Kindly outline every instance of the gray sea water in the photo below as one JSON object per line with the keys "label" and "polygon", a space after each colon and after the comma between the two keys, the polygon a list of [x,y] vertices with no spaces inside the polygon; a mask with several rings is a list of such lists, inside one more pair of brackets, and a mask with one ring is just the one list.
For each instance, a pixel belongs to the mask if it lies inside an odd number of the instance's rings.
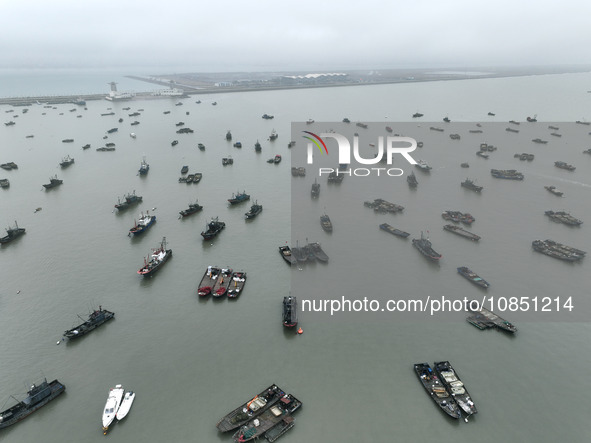
{"label": "gray sea water", "polygon": [[[573,266],[533,252],[530,245],[533,238],[550,238],[589,251],[591,246],[585,223],[575,230],[546,220],[543,209],[564,209],[589,222],[590,157],[580,152],[590,146],[583,136],[589,127],[578,125],[577,142],[547,136],[547,124],[589,119],[590,73],[512,78],[337,88],[222,94],[181,100],[156,99],[123,103],[87,102],[87,109],[73,105],[32,106],[25,115],[19,107],[0,106],[3,122],[16,121],[13,127],[0,127],[0,162],[17,162],[19,169],[0,173],[11,181],[11,188],[0,192],[0,222],[9,227],[16,220],[28,233],[0,250],[1,401],[21,398],[28,384],[44,376],[64,382],[67,393],[17,425],[1,431],[0,440],[10,442],[103,441],[100,419],[109,388],[119,383],[138,394],[128,418],[112,427],[107,438],[113,441],[231,442],[214,427],[220,417],[274,382],[304,402],[295,426],[280,441],[340,442],[451,441],[587,442],[591,436],[587,375],[590,363],[588,306],[580,305],[576,321],[518,314],[506,315],[520,329],[514,338],[495,331],[480,331],[463,321],[399,321],[367,316],[336,321],[320,313],[300,314],[301,336],[285,330],[281,323],[281,299],[291,291],[291,279],[309,281],[316,297],[353,296],[383,287],[386,276],[374,271],[392,262],[387,278],[393,280],[392,296],[432,293],[482,294],[455,273],[455,266],[469,265],[492,283],[491,295],[575,294],[581,301],[590,283],[586,260]],[[406,206],[404,214],[378,217],[362,205],[352,179],[330,188],[322,181],[321,198],[292,221],[292,184],[307,194],[314,176],[291,180],[288,143],[294,121],[340,122],[344,118],[393,126],[415,123],[410,116],[419,110],[426,121],[481,122],[499,148],[487,161],[475,156],[481,137],[462,137],[461,149],[450,143],[448,135],[429,134],[419,155],[435,167],[428,177],[416,172],[420,185],[413,193],[403,181],[360,197],[383,198]],[[480,410],[468,424],[449,421],[428,398],[412,370],[412,363],[448,360],[456,367]],[[199,299],[195,290],[209,264],[244,270],[249,274],[245,290],[238,300]],[[331,263],[291,270],[278,254],[277,247],[305,237],[323,243]],[[383,221],[417,235],[424,228],[445,258],[436,269],[408,244],[377,230]],[[116,313],[116,319],[77,342],[56,344],[64,332],[99,305]],[[462,209],[478,217],[471,229],[484,237],[477,245],[442,231],[441,210]],[[135,272],[164,235],[175,256],[152,278],[143,279]],[[531,144],[530,127],[511,140],[498,130],[510,119],[522,121],[535,113],[545,147]],[[226,200],[243,189],[265,207],[262,214],[252,221],[243,220],[250,203],[229,207]],[[126,236],[140,212],[150,209],[158,220],[140,239]],[[489,168],[520,169],[527,175],[523,183],[499,181],[490,177]],[[202,242],[200,233],[211,216],[226,222],[226,228],[214,241]],[[144,203],[121,214],[113,211],[118,197],[135,190]],[[458,164],[469,160],[469,175],[486,188],[480,196],[458,187],[465,174]],[[199,185],[177,182],[183,164],[204,175]],[[196,199],[205,207],[201,213],[179,221],[178,212]],[[321,230],[318,216],[329,210],[336,228],[330,237]],[[47,192],[41,185],[56,173],[65,184]],[[557,159],[577,165],[574,174],[551,166]],[[531,164],[512,158],[517,151],[537,154]],[[139,178],[137,171],[143,156],[151,166],[148,176]],[[552,183],[566,193],[561,200],[542,189]],[[324,279],[333,274],[361,275],[352,287],[349,279]],[[63,171],[57,164],[68,153],[76,163]],[[175,124],[182,121],[196,132],[177,135]],[[240,150],[224,139],[228,129],[243,146]],[[96,152],[106,141],[116,143],[115,152]],[[341,212],[349,204],[354,218],[356,226]],[[280,165],[265,162],[276,154],[284,156]],[[222,167],[221,158],[232,155],[234,165]],[[264,151],[257,155],[252,146],[259,139]],[[267,140],[273,128],[280,136],[275,142]],[[260,119],[263,113],[274,114],[274,120]],[[120,130],[103,139],[114,126]]]}

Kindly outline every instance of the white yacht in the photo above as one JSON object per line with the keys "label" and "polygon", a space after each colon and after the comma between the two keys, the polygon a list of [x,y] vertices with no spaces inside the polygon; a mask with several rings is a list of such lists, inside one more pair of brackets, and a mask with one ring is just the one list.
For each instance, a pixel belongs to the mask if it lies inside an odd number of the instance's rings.
{"label": "white yacht", "polygon": [[135,393],[132,391],[127,391],[116,414],[116,418],[121,421],[128,413],[130,409],[135,398]]}
{"label": "white yacht", "polygon": [[110,425],[114,420],[117,412],[119,408],[123,397],[124,391],[121,384],[120,386],[119,384],[114,387],[110,389],[108,398],[103,412],[102,419],[103,430],[104,434],[106,434]]}

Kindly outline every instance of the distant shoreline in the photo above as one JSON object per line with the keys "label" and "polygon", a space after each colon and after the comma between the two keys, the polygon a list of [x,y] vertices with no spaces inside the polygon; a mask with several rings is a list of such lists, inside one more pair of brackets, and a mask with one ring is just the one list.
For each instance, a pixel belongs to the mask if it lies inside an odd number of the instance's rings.
{"label": "distant shoreline", "polygon": [[[309,79],[297,72],[273,73],[254,72],[250,73],[208,73],[168,74],[146,77],[130,75],[124,77],[169,88],[183,89],[185,95],[179,98],[195,95],[220,94],[238,92],[251,92],[361,86],[419,83],[442,81],[467,80],[579,73],[591,72],[591,66],[572,67],[537,69],[507,69],[503,70],[483,69],[447,69],[416,71],[410,70],[392,70],[370,71],[343,71],[337,75],[333,74],[313,74],[319,77]],[[95,94],[57,95],[10,97],[0,97],[0,105],[26,106],[37,103],[50,104],[72,103],[76,100],[102,100],[107,96],[107,92]],[[136,99],[159,98],[174,98],[172,97],[154,97],[151,91],[134,93]]]}

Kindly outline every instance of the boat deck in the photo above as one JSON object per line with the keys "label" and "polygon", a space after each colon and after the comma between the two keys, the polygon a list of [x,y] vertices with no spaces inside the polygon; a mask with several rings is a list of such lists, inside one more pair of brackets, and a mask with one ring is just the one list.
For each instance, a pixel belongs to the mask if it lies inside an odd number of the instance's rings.
{"label": "boat deck", "polygon": [[512,333],[516,332],[517,328],[512,324],[486,308],[481,308],[476,311],[472,311],[472,314],[466,320],[471,324],[481,330],[492,328],[503,330]]}

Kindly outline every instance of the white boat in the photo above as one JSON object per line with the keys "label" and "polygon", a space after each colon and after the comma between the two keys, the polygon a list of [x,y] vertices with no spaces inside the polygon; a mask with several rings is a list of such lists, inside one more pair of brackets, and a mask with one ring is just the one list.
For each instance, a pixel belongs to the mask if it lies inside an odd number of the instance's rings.
{"label": "white boat", "polygon": [[117,412],[120,406],[124,392],[122,385],[116,385],[115,388],[110,388],[109,394],[104,410],[102,418],[103,431],[106,435],[108,428],[114,420]]}
{"label": "white boat", "polygon": [[126,417],[130,409],[135,398],[135,393],[132,391],[127,391],[116,414],[116,419],[121,420]]}
{"label": "white boat", "polygon": [[135,138],[136,138],[136,134],[132,132],[131,134],[130,132],[130,137]]}

